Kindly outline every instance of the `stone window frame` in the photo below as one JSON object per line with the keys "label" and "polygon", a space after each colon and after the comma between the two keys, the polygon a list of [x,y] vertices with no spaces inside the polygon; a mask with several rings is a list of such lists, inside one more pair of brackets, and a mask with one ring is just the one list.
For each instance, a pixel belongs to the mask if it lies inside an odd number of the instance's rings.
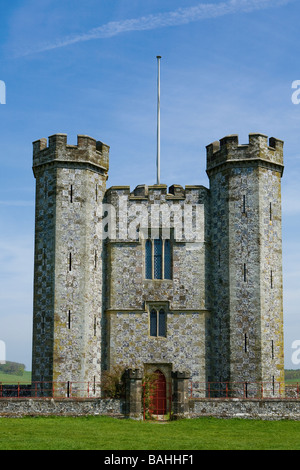
{"label": "stone window frame", "polygon": [[[148,334],[150,338],[157,339],[166,339],[167,337],[167,330],[169,307],[168,302],[152,302],[147,304],[147,308],[146,308],[148,315]],[[151,314],[154,310],[155,311],[157,316],[156,327],[156,335],[152,335],[151,332]],[[163,335],[158,334],[161,332],[160,327],[160,319],[159,315],[161,311],[162,309],[164,313],[164,326],[163,324],[164,335]]]}
{"label": "stone window frame", "polygon": [[[144,276],[143,276],[146,281],[173,281],[173,257],[174,235],[174,229],[165,230],[161,228],[151,230],[152,229],[140,229],[141,241],[143,242]],[[155,241],[160,239],[162,243],[161,248],[161,277],[156,277],[155,272]],[[151,276],[147,273],[149,266],[147,268],[147,245],[150,241],[151,245]],[[166,265],[166,259],[167,255],[166,250],[166,245],[167,241],[170,245],[169,249],[169,253],[168,268]],[[168,270],[169,274],[166,278],[166,272]],[[153,232],[155,235],[151,236]]]}

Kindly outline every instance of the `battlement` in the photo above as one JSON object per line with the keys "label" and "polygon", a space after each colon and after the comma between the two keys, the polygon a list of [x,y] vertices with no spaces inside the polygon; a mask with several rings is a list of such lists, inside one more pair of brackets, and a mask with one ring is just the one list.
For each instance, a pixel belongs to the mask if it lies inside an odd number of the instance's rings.
{"label": "battlement", "polygon": [[88,163],[106,172],[109,170],[109,146],[86,135],[77,135],[77,145],[67,145],[67,134],[58,133],[48,137],[48,143],[46,137],[33,142],[33,169],[55,161],[57,162]]}
{"label": "battlement", "polygon": [[283,148],[284,142],[273,137],[269,138],[266,135],[250,133],[249,136],[249,143],[244,145],[240,145],[238,135],[230,135],[226,136],[219,141],[214,142],[207,146],[207,171],[211,170],[216,167],[230,161],[231,162],[258,160],[271,163],[283,167]]}
{"label": "battlement", "polygon": [[185,188],[180,185],[174,184],[168,188],[166,184],[147,185],[143,184],[137,186],[132,192],[130,186],[113,186],[108,189],[106,193],[108,199],[112,199],[117,196],[127,196],[131,200],[147,200],[151,201],[160,200],[174,200],[172,201],[183,200],[192,197],[198,200],[202,200],[209,190],[203,186],[197,185],[198,186],[187,185]]}

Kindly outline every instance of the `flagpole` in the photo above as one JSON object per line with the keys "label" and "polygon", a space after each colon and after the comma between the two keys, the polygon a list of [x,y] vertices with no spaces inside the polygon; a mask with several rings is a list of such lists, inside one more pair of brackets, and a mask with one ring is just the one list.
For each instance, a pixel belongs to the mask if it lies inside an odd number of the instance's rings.
{"label": "flagpole", "polygon": [[160,62],[161,56],[157,56],[158,70],[158,75],[157,86],[158,90],[157,103],[157,183],[159,186],[160,182]]}

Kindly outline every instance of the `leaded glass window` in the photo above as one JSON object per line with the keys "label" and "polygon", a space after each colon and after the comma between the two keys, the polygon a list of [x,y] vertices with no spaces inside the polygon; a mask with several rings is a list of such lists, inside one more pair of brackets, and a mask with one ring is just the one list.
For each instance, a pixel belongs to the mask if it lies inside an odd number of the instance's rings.
{"label": "leaded glass window", "polygon": [[145,244],[145,279],[170,280],[172,279],[172,242],[168,239],[164,239],[160,238],[155,240],[148,239]]}
{"label": "leaded glass window", "polygon": [[172,278],[171,261],[171,244],[170,240],[165,240],[164,247],[164,279],[170,279]]}
{"label": "leaded glass window", "polygon": [[151,240],[148,240],[146,241],[145,250],[145,274],[146,279],[152,279],[152,244]]}
{"label": "leaded glass window", "polygon": [[166,336],[166,314],[164,310],[165,309],[160,309],[159,314],[159,320],[158,331],[158,335],[164,337]]}
{"label": "leaded glass window", "polygon": [[150,313],[150,336],[157,336],[157,311],[154,309],[152,309]]}
{"label": "leaded glass window", "polygon": [[165,310],[162,308],[158,309],[154,308],[152,308],[150,312],[150,336],[157,337],[166,337],[166,324],[167,316]]}
{"label": "leaded glass window", "polygon": [[162,279],[162,239],[160,238],[154,240],[154,278],[157,279]]}

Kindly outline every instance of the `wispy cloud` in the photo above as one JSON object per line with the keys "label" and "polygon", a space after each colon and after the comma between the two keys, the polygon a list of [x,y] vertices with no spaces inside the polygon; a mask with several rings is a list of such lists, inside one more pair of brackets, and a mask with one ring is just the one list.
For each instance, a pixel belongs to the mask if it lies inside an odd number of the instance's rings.
{"label": "wispy cloud", "polygon": [[21,54],[24,55],[60,48],[77,43],[97,39],[110,38],[128,32],[152,30],[160,28],[182,25],[206,19],[220,17],[226,15],[240,13],[247,13],[268,8],[272,8],[285,5],[296,0],[231,0],[213,4],[214,3],[199,4],[193,7],[182,8],[172,11],[164,13],[149,15],[137,18],[118,21],[113,21],[92,29],[85,33],[69,36],[63,38],[52,42],[41,44],[39,47],[33,48]]}

